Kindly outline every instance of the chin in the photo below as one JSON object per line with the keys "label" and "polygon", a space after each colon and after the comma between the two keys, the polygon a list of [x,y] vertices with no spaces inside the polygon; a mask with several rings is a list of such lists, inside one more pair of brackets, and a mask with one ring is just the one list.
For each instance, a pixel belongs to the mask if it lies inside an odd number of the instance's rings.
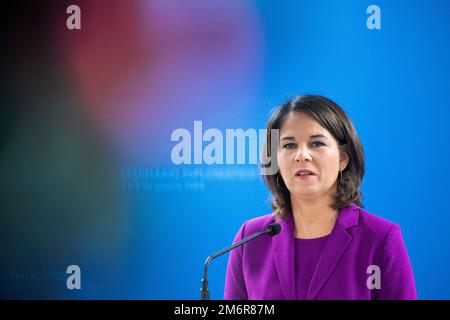
{"label": "chin", "polygon": [[305,188],[305,187],[298,190],[299,189],[295,189],[291,191],[296,197],[301,198],[309,199],[317,197],[320,194],[315,190],[314,190],[311,188]]}

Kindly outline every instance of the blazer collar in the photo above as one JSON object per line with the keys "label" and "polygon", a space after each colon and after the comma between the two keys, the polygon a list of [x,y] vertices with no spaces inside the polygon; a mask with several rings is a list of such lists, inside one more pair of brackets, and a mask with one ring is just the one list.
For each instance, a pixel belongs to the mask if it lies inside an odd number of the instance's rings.
{"label": "blazer collar", "polygon": [[[314,273],[308,290],[306,294],[306,299],[314,299],[335,268],[340,258],[344,253],[352,238],[346,229],[350,228],[358,224],[359,212],[359,207],[352,203],[352,204],[340,210],[335,224],[331,233],[325,244]],[[296,300],[296,286],[294,266],[294,222],[292,212],[283,219],[277,221],[281,226],[281,231],[278,235],[273,237],[273,249],[275,264],[281,287],[286,300]]]}
{"label": "blazer collar", "polygon": [[281,232],[277,235],[273,237],[273,246],[274,260],[282,291],[286,300],[296,300],[294,261],[294,223],[292,214],[288,214],[284,219],[278,219],[278,222],[281,226]]}
{"label": "blazer collar", "polygon": [[355,204],[353,203],[348,206],[341,209],[339,212],[337,219],[337,223],[341,225],[345,229],[358,225],[359,213],[359,207]]}

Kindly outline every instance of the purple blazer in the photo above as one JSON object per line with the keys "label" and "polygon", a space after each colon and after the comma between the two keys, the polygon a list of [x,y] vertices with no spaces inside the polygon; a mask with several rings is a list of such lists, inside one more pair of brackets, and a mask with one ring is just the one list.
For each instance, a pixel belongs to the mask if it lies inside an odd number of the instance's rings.
{"label": "purple blazer", "polygon": [[[413,273],[404,242],[398,225],[376,216],[355,205],[351,204],[339,211],[335,225],[325,244],[306,294],[306,299],[417,299]],[[291,213],[284,219],[278,219],[282,229],[278,235],[273,236],[263,235],[231,251],[228,262],[225,284],[224,299],[243,300],[296,299],[296,284],[294,270],[294,221]],[[237,241],[257,231],[263,230],[268,225],[274,222],[274,215],[270,214],[246,221],[240,229],[233,242]],[[379,266],[378,272],[371,266]]]}

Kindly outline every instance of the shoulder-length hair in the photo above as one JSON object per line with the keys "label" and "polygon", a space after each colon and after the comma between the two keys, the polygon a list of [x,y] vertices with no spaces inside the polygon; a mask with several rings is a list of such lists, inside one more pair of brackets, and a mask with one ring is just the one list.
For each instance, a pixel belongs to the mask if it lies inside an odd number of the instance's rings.
{"label": "shoulder-length hair", "polygon": [[[330,99],[317,95],[303,95],[290,100],[280,106],[273,111],[268,121],[266,139],[264,149],[265,156],[269,158],[272,153],[271,146],[271,129],[280,129],[287,116],[292,112],[302,112],[316,121],[334,137],[341,151],[346,151],[349,157],[349,162],[338,178],[336,193],[333,196],[335,201],[332,201],[331,208],[338,210],[353,203],[360,207],[363,207],[362,201],[363,196],[360,190],[360,186],[362,182],[365,170],[364,157],[364,150],[356,131],[351,121],[343,109]],[[288,213],[292,211],[290,197],[290,193],[285,184],[279,170],[275,174],[267,175],[263,175],[264,181],[268,187],[272,195],[271,204],[275,214],[281,218],[285,218]],[[275,158],[278,151],[274,150],[274,154]]]}

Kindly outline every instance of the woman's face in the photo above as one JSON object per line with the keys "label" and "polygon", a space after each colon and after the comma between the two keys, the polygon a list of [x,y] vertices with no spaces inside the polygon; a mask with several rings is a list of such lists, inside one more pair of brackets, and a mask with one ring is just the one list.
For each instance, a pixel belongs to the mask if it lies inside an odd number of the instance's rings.
{"label": "woman's face", "polygon": [[[337,142],[331,134],[317,122],[303,112],[291,112],[284,121],[280,130],[280,141],[277,156],[280,173],[290,193],[295,196],[302,199],[314,199],[320,197],[329,196],[335,192],[336,184],[340,169],[343,170],[346,166],[348,162],[348,155],[344,152],[340,152]],[[313,175],[299,175],[298,169],[307,169],[312,171]]]}

